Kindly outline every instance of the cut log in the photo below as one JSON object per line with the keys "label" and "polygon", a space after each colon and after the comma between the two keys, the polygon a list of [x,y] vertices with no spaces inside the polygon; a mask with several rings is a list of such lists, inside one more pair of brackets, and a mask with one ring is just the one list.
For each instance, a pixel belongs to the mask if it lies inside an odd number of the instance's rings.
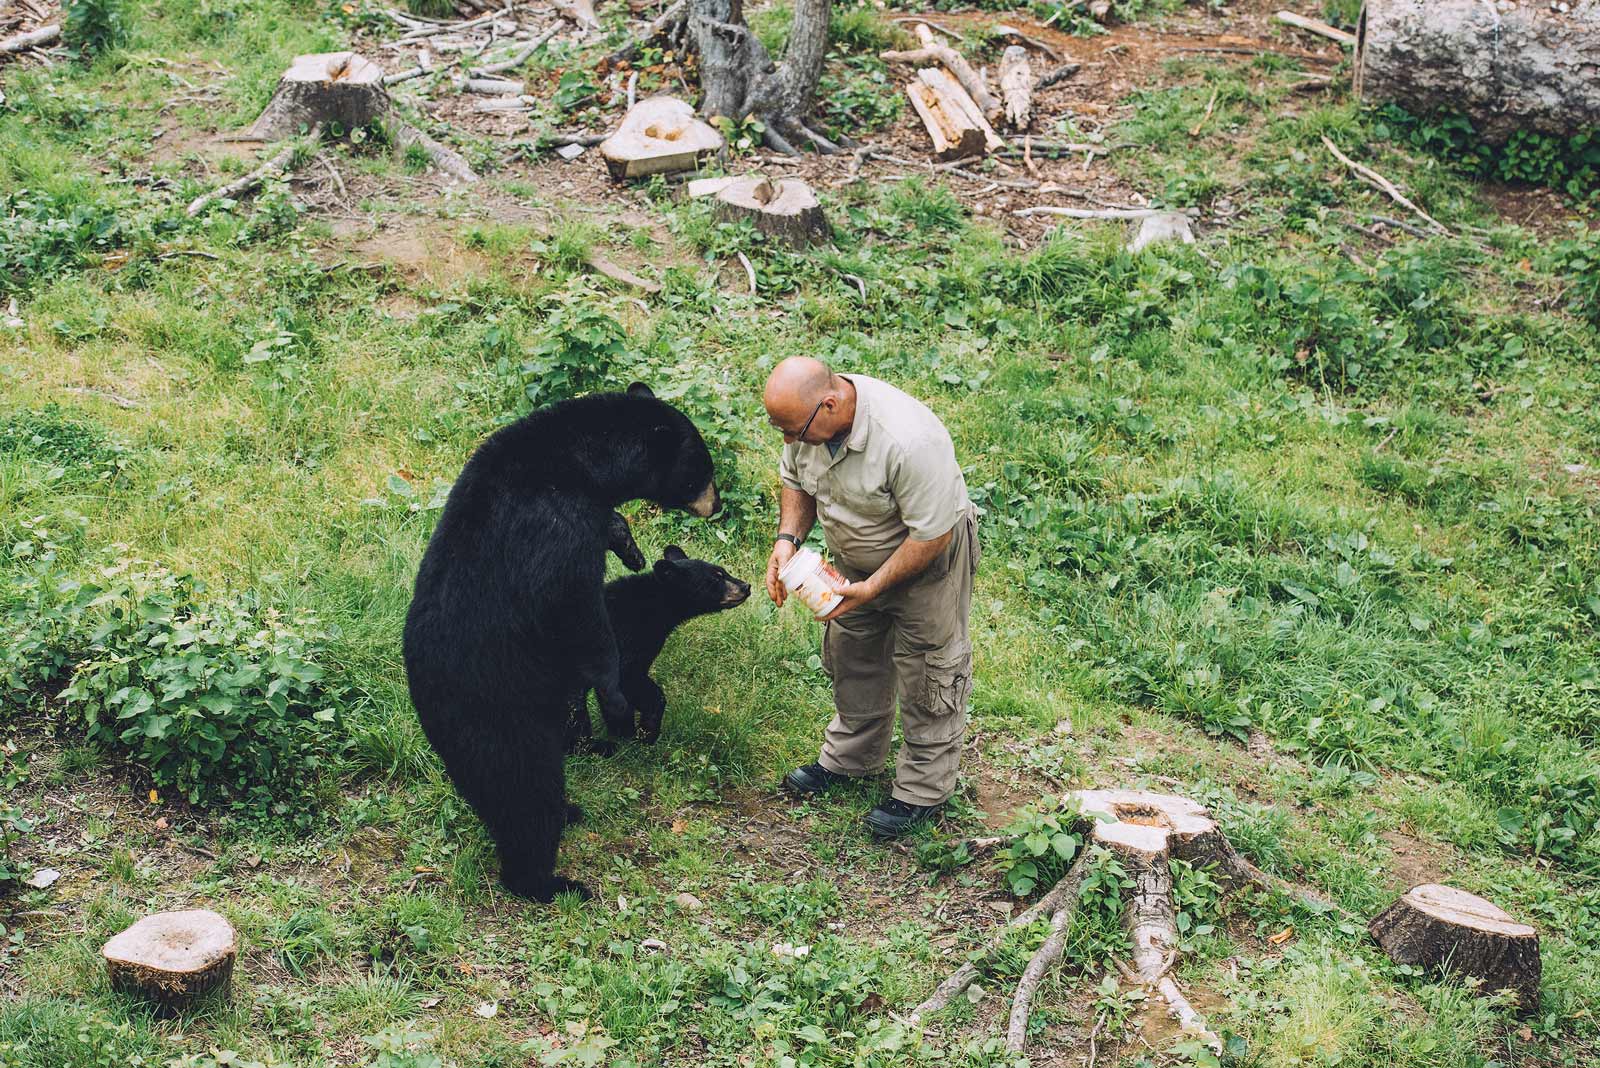
{"label": "cut log", "polygon": [[336,126],[345,133],[386,117],[390,107],[382,70],[374,63],[353,52],[338,52],[297,56],[281,78],[267,107],[247,131],[231,139],[275,141],[319,124],[327,128]]}
{"label": "cut log", "polygon": [[1354,83],[1357,98],[1370,103],[1392,102],[1415,114],[1458,113],[1469,119],[1479,137],[1500,144],[1520,128],[1564,137],[1600,123],[1600,3],[1574,3],[1570,12],[1557,13],[1544,4],[1496,5],[1479,0],[1367,0],[1357,30]]}
{"label": "cut log", "polygon": [[953,102],[945,102],[939,93],[919,80],[907,84],[906,90],[913,106],[927,129],[933,144],[933,157],[941,162],[983,154],[986,139],[983,130],[966,115],[965,111]]}
{"label": "cut log", "polygon": [[976,125],[984,135],[984,147],[986,151],[994,151],[1006,147],[1004,140],[1000,138],[979,107],[958,82],[940,67],[919,68],[918,79],[935,91],[946,104],[960,109],[972,124]]}
{"label": "cut log", "polygon": [[986,119],[992,122],[998,119],[1001,113],[1001,103],[988,89],[984,81],[959,52],[938,42],[926,25],[919,23],[914,27],[922,47],[912,51],[888,51],[880,54],[880,58],[888,62],[923,63],[936,62],[941,64],[952,74]]}
{"label": "cut log", "polygon": [[17,54],[39,46],[52,43],[59,39],[61,31],[60,24],[52,24],[39,27],[33,30],[0,40],[0,55]]}
{"label": "cut log", "polygon": [[597,253],[591,253],[587,261],[590,267],[598,273],[612,280],[650,294],[660,293],[660,285],[636,275],[605,257]]}
{"label": "cut log", "polygon": [[618,180],[696,169],[707,156],[723,149],[724,139],[713,127],[697,118],[692,107],[684,101],[668,96],[654,96],[639,102],[624,117],[617,130],[599,145],[611,177]]}
{"label": "cut log", "polygon": [[236,933],[226,919],[210,910],[189,910],[148,915],[109,940],[102,949],[113,989],[147,998],[163,1011],[176,1012],[192,1004],[199,997],[226,988],[232,977],[237,951]]}
{"label": "cut log", "polygon": [[999,80],[1004,100],[1007,123],[1015,130],[1024,130],[1029,126],[1031,119],[1033,76],[1025,48],[1020,45],[1010,45],[1005,50],[999,67]]}
{"label": "cut log", "polygon": [[730,183],[716,192],[716,215],[728,221],[749,220],[762,232],[793,246],[802,246],[828,237],[831,230],[815,193],[806,183],[797,179],[770,179],[759,176],[747,176]]}
{"label": "cut log", "polygon": [[1369,931],[1390,957],[1399,963],[1481,980],[1484,993],[1507,989],[1516,994],[1519,1014],[1529,1015],[1539,1010],[1542,969],[1537,931],[1531,926],[1517,921],[1494,904],[1462,890],[1439,884],[1422,884],[1413,888],[1370,921]]}

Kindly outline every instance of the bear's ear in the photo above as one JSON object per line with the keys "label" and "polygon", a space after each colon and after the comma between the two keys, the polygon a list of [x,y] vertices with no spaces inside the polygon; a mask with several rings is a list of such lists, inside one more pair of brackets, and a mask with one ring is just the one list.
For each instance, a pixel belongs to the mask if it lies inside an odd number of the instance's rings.
{"label": "bear's ear", "polygon": [[669,558],[665,558],[656,561],[652,568],[654,574],[661,575],[669,574],[673,569],[675,563]]}
{"label": "bear's ear", "polygon": [[677,545],[669,545],[664,548],[663,555],[664,560],[673,561],[679,561],[687,559],[686,553]]}
{"label": "bear's ear", "polygon": [[644,397],[654,398],[654,394],[650,387],[642,382],[636,381],[628,386],[626,392],[629,396]]}

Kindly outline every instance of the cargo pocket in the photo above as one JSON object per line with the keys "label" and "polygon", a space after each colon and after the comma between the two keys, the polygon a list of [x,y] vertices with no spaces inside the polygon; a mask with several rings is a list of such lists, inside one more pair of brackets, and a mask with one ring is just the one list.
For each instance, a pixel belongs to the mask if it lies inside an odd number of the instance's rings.
{"label": "cargo pocket", "polygon": [[926,678],[927,710],[930,721],[930,742],[947,741],[959,734],[965,724],[965,714],[973,685],[971,644],[967,638],[959,638],[945,647],[926,656]]}

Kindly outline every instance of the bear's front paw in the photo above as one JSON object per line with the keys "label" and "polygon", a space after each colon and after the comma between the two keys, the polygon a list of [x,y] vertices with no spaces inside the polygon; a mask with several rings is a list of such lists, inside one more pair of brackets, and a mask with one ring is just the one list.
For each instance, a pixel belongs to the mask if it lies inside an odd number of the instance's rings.
{"label": "bear's front paw", "polygon": [[585,813],[581,806],[569,802],[566,806],[566,822],[568,826],[582,823],[585,817]]}

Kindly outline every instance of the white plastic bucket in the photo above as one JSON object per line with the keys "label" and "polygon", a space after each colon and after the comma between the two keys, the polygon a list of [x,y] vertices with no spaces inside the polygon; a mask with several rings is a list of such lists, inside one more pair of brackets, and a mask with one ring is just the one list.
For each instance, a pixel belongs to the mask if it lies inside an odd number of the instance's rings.
{"label": "white plastic bucket", "polygon": [[839,592],[847,582],[837,571],[824,562],[820,554],[813,550],[802,548],[780,569],[779,578],[788,590],[810,608],[816,618],[823,618],[835,609],[843,599]]}

